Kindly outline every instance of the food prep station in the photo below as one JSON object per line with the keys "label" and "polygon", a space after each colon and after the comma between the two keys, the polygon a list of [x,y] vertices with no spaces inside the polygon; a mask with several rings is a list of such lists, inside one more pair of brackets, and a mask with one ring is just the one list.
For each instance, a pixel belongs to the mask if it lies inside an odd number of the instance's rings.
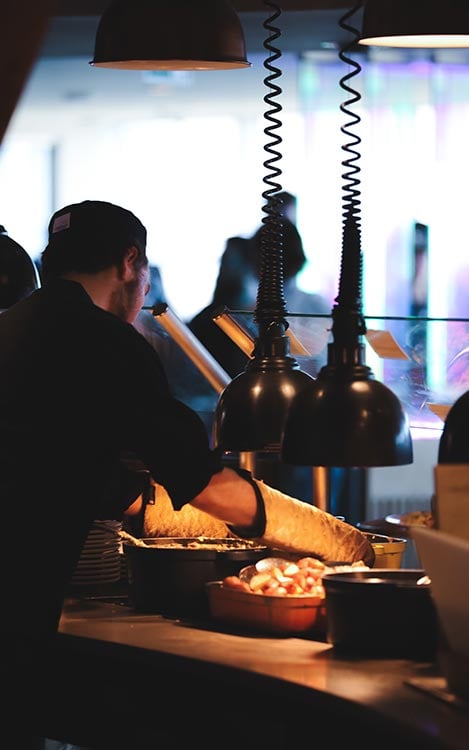
{"label": "food prep station", "polygon": [[[199,738],[207,748],[264,747],[279,748],[300,746],[300,742],[326,740],[330,748],[358,742],[361,748],[390,750],[400,743],[403,747],[449,750],[466,750],[469,737],[469,715],[466,705],[445,691],[445,683],[435,663],[404,659],[383,659],[340,656],[330,644],[310,637],[282,637],[254,635],[238,627],[137,613],[124,605],[69,598],[62,616],[57,654],[50,662],[48,693],[49,698],[42,714],[42,729],[49,737],[60,736],[65,730],[70,741],[87,746],[100,745],[120,750],[130,747],[136,750],[164,745],[178,750]],[[66,677],[73,670],[75,677],[72,685]]]}
{"label": "food prep station", "polygon": [[[179,750],[200,735],[208,748],[258,747],[267,744],[274,750],[297,745],[305,736],[326,737],[331,747],[359,741],[362,748],[390,750],[400,743],[407,747],[463,750],[469,742],[469,705],[450,692],[439,667],[434,640],[427,650],[412,649],[420,630],[422,645],[436,635],[436,622],[429,617],[429,586],[417,585],[423,572],[400,568],[403,551],[402,540],[372,536],[378,552],[388,546],[389,558],[375,557],[389,566],[349,572],[358,587],[353,594],[352,608],[364,624],[378,614],[382,617],[373,641],[356,639],[344,649],[327,626],[327,608],[315,602],[315,618],[304,620],[304,612],[298,615],[302,597],[266,597],[261,594],[244,594],[254,606],[269,608],[277,598],[276,621],[281,627],[272,628],[272,619],[243,620],[243,602],[239,608],[240,591],[225,589],[231,599],[214,600],[209,591],[223,592],[223,580],[205,583],[192,572],[191,583],[207,597],[206,608],[190,608],[179,598],[170,598],[170,611],[162,615],[153,597],[150,608],[130,595],[131,582],[127,579],[108,595],[73,592],[62,613],[57,651],[52,654],[47,682],[48,705],[41,710],[41,730],[46,736],[66,739],[80,745],[140,750],[160,744]],[[254,547],[237,549],[233,540],[210,540],[205,551],[203,540],[152,540],[146,546],[130,545],[133,574],[140,572],[132,553],[140,554],[139,563],[154,576],[162,554],[170,583],[181,567],[192,569],[209,557],[209,577],[221,571],[231,576],[234,568],[217,568],[217,555],[238,552],[238,570],[255,565],[273,551]],[[348,572],[331,573],[331,586],[337,585]],[[406,584],[386,592],[386,584],[401,579]],[[72,672],[76,676],[65,692],[62,686]],[[375,599],[379,585],[385,598]],[[333,616],[344,622],[344,610]],[[149,567],[145,561],[157,552]],[[135,719],[122,721],[122,714]],[[400,643],[399,635],[408,637]]]}

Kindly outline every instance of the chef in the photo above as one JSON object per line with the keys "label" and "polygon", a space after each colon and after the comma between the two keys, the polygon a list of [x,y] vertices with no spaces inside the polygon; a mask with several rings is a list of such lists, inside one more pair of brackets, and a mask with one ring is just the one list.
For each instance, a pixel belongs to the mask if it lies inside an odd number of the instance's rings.
{"label": "chef", "polygon": [[[133,469],[142,464],[178,513],[187,505],[229,526],[233,534],[287,549],[305,546],[304,529],[308,527],[308,546],[323,557],[372,563],[373,550],[364,534],[314,507],[289,497],[224,464],[221,452],[210,448],[205,427],[195,412],[173,397],[161,361],[152,347],[132,325],[150,288],[145,227],[131,211],[105,201],[87,200],[58,209],[49,221],[47,245],[41,256],[42,286],[0,315],[0,494],[4,502],[4,520],[29,531],[29,544],[21,544],[21,561],[18,565],[18,540],[14,534],[3,533],[4,575],[3,595],[15,617],[2,619],[2,636],[11,646],[4,666],[12,679],[9,701],[24,702],[25,685],[37,695],[41,691],[34,678],[42,672],[38,663],[56,634],[65,592],[94,519],[116,518],[140,512],[147,474]],[[22,747],[28,747],[28,725],[14,725],[15,742],[19,731],[26,733]]]}

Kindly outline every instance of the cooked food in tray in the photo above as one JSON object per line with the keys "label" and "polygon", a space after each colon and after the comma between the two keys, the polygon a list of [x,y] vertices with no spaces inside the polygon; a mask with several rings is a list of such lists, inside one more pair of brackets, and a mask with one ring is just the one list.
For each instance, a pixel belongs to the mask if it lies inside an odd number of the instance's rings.
{"label": "cooked food in tray", "polygon": [[242,569],[238,576],[227,576],[223,581],[223,586],[255,594],[260,594],[268,596],[318,596],[322,598],[325,596],[322,579],[325,574],[341,572],[359,569],[368,569],[363,562],[358,562],[351,565],[342,565],[328,566],[318,559],[307,556],[295,561],[278,558],[266,558]]}
{"label": "cooked food in tray", "polygon": [[279,635],[307,634],[315,633],[323,637],[326,632],[326,620],[325,591],[322,578],[326,573],[362,569],[369,569],[361,564],[329,566],[314,557],[306,556],[295,561],[279,558],[263,558],[256,563],[241,569],[238,575],[230,575],[219,581],[213,581],[207,584],[207,589],[211,616],[231,625],[238,625],[259,631]]}
{"label": "cooked food in tray", "polygon": [[257,541],[233,538],[227,538],[219,539],[200,536],[201,537],[173,537],[175,538],[163,537],[155,538],[145,540],[146,546],[156,547],[160,549],[172,548],[181,549],[207,549],[221,551],[243,549],[266,549],[265,545],[260,545]]}
{"label": "cooked food in tray", "polygon": [[385,520],[390,523],[405,527],[418,525],[419,526],[434,527],[434,518],[431,511],[421,510],[417,510],[401,514],[393,514],[386,516]]}

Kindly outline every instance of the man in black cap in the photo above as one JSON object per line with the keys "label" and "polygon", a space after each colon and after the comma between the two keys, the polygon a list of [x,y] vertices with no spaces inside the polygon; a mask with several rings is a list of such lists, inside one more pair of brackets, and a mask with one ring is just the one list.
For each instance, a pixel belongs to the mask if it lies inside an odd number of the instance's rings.
{"label": "man in black cap", "polygon": [[[25,687],[42,692],[32,678],[42,675],[37,659],[54,640],[67,587],[94,519],[122,519],[123,514],[139,512],[148,475],[167,492],[176,511],[188,503],[229,524],[235,533],[287,548],[308,548],[329,559],[340,559],[342,541],[346,540],[350,562],[374,555],[364,534],[316,509],[257,482],[248,473],[224,466],[220,450],[211,450],[204,424],[192,410],[173,397],[161,361],[152,347],[132,325],[150,288],[145,227],[131,211],[103,201],[84,201],[59,210],[50,218],[48,243],[42,255],[42,287],[0,315],[0,495],[15,508],[10,520],[4,513],[6,525],[2,546],[5,561],[18,560],[17,536],[8,534],[9,522],[21,513],[22,526],[31,532],[30,542],[21,544],[20,564],[4,565],[3,596],[15,618],[2,618],[0,629],[10,648],[4,667],[11,678],[9,700],[23,700]],[[276,520],[284,509],[296,520],[288,524]],[[32,698],[25,715],[40,703]],[[291,540],[295,528],[300,536]]]}
{"label": "man in black cap", "polygon": [[[41,540],[41,556],[34,544],[30,547],[31,569],[25,572],[29,586],[32,572],[37,580],[27,606],[17,585],[12,592],[19,609],[33,604],[36,631],[47,633],[56,628],[66,587],[93,519],[120,517],[144,489],[146,474],[128,469],[137,459],[169,493],[176,509],[191,501],[242,526],[252,525],[258,509],[253,487],[234,472],[223,468],[220,453],[209,449],[205,427],[190,409],[172,397],[163,367],[155,352],[132,325],[142,305],[149,283],[145,227],[130,211],[103,201],[84,201],[56,212],[49,223],[49,242],[41,257],[43,287],[0,316],[0,425],[5,447],[0,458],[0,488],[8,494],[14,488],[15,498],[28,520],[28,525]],[[216,498],[235,483],[237,502],[226,508]],[[31,503],[31,486],[36,499]]]}

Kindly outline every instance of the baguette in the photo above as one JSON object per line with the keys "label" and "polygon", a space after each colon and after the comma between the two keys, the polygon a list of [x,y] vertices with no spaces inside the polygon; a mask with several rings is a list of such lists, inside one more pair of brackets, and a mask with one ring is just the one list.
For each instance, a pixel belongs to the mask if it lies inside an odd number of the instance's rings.
{"label": "baguette", "polygon": [[188,504],[184,505],[180,510],[175,511],[173,507],[169,496],[164,487],[158,484],[154,484],[155,492],[155,503],[146,506],[143,523],[143,536],[148,538],[157,537],[200,537],[220,538],[235,537],[224,522],[213,517],[207,513]]}
{"label": "baguette", "polygon": [[[252,478],[260,492],[265,506],[266,524],[264,534],[255,538],[262,546],[313,556],[325,561],[341,562],[347,564],[361,561],[370,568],[374,562],[374,551],[366,536],[354,527],[336,518],[332,515],[310,504],[289,496],[267,485],[263,481]],[[174,511],[169,495],[161,485],[155,484],[155,504],[146,506],[143,525],[143,537],[196,537],[200,536],[214,538],[241,537],[223,522],[188,504],[178,511]]]}
{"label": "baguette", "polygon": [[339,562],[347,564],[361,561],[371,568],[376,557],[373,548],[365,534],[351,525],[322,510],[315,506],[287,495],[267,485],[261,480],[253,479],[260,491],[264,502],[266,518],[266,525],[264,534],[256,540],[269,547],[313,556],[324,561]]}

